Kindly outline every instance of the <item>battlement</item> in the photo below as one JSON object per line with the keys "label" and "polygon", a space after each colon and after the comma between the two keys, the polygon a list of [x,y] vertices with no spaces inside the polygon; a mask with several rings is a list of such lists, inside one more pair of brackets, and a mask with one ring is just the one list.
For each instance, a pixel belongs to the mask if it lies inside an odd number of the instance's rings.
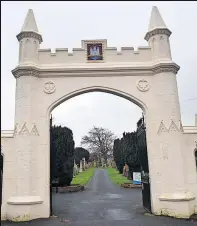
{"label": "battlement", "polygon": [[[55,52],[52,52],[51,49],[38,49],[39,64],[61,64],[80,63],[84,63],[88,62],[87,58],[88,52],[86,47],[82,48],[74,48],[69,52],[68,48],[59,48],[55,49]],[[109,63],[116,62],[150,62],[152,58],[151,55],[151,47],[146,46],[144,47],[140,47],[135,51],[133,47],[121,47],[119,51],[116,47],[110,47],[104,46],[102,47],[106,47],[102,49],[103,58],[103,62]]]}

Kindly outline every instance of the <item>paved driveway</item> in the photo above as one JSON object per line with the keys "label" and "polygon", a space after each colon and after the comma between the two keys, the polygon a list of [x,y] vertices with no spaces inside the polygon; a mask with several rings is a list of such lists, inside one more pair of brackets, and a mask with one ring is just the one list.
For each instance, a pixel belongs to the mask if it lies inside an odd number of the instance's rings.
{"label": "paved driveway", "polygon": [[85,191],[74,193],[66,193],[68,194],[58,193],[53,195],[53,209],[55,217],[48,219],[42,219],[24,223],[11,223],[5,222],[1,224],[4,226],[13,225],[24,226],[28,225],[33,226],[62,226],[66,225],[77,226],[176,226],[182,226],[197,225],[196,223],[190,221],[173,219],[172,218],[151,216],[144,215],[145,212],[142,207],[141,196],[141,188],[129,189],[121,188],[113,184],[109,179],[107,173],[104,169],[98,169],[88,185]]}

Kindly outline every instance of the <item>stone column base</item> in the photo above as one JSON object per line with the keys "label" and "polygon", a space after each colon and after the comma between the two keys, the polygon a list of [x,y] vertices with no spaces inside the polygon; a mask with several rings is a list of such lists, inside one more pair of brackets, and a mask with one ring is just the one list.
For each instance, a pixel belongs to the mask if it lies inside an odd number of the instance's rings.
{"label": "stone column base", "polygon": [[7,220],[14,222],[21,222],[30,221],[34,219],[43,218],[48,218],[49,216],[49,206],[45,206],[44,207],[43,202],[40,197],[41,196],[24,196],[20,197],[10,197],[8,201],[7,202],[7,207],[6,216]]}
{"label": "stone column base", "polygon": [[187,219],[191,217],[195,212],[195,196],[193,193],[189,192],[183,192],[185,193],[180,192],[182,193],[166,193],[162,194],[159,198],[160,202],[160,206],[163,206],[158,211],[154,211],[153,214],[158,215],[168,216],[176,218],[182,218]]}

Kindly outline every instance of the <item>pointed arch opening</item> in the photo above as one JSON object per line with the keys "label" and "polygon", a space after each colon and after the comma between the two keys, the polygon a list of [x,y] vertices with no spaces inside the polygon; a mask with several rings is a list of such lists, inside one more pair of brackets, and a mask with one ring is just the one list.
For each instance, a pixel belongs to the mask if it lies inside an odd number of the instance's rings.
{"label": "pointed arch opening", "polygon": [[[60,97],[49,106],[47,110],[47,114],[48,120],[53,110],[64,102],[72,98],[79,96],[83,94],[96,92],[112,94],[112,95],[120,97],[129,101],[139,107],[142,111],[144,115],[144,118],[139,120],[138,125],[136,120],[137,127],[136,134],[137,135],[140,142],[139,146],[142,152],[143,153],[139,156],[143,162],[142,164],[140,161],[141,169],[140,167],[138,174],[142,169],[143,175],[141,176],[148,178],[149,181],[148,157],[147,153],[147,149],[146,130],[145,125],[148,109],[148,108],[145,103],[140,100],[134,96],[122,91],[103,86],[90,86],[92,87],[88,87],[76,90],[65,95],[61,97]],[[150,213],[151,211],[151,202],[150,183],[148,182],[148,186],[147,184],[144,189],[148,193],[146,194],[142,191],[143,200],[143,205],[147,208]],[[53,213],[52,206],[52,202],[53,198],[52,197],[52,191],[56,190],[54,189],[53,188],[53,183],[54,182],[50,181],[50,192],[50,210],[51,214]],[[133,170],[129,178],[133,177],[133,173],[138,172]],[[52,120],[49,120],[50,122],[50,128],[52,128]],[[48,139],[50,140],[52,139],[51,132]],[[52,150],[50,150],[51,155],[52,154]],[[70,126],[69,129],[73,129]],[[129,131],[130,134],[133,131]],[[50,165],[52,165],[52,162],[50,162]],[[101,105],[100,102],[99,105]],[[52,176],[49,177],[52,178]],[[139,199],[140,201],[140,196]]]}
{"label": "pointed arch opening", "polygon": [[47,111],[47,117],[49,118],[52,111],[59,105],[67,100],[82,94],[93,92],[100,92],[112,94],[123,98],[126,99],[135,104],[142,109],[143,112],[146,117],[148,106],[147,108],[146,104],[137,98],[125,92],[107,87],[101,86],[90,86],[92,87],[88,87],[74,91],[63,96],[58,99],[50,105]]}

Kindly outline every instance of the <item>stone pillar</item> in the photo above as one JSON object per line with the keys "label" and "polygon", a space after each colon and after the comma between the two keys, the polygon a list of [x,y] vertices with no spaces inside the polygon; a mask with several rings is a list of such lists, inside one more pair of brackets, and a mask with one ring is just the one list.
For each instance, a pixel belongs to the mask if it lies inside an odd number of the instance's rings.
{"label": "stone pillar", "polygon": [[[25,76],[26,72],[28,75],[28,70],[22,72],[24,75],[16,79],[16,91],[15,114],[15,125],[14,136],[15,144],[13,148],[13,155],[15,159],[15,164],[13,168],[16,184],[15,185],[15,190],[7,201],[7,219],[11,221],[27,221],[32,219],[39,218],[36,208],[32,211],[32,207],[35,203],[40,210],[41,215],[48,217],[49,215],[49,209],[44,208],[42,205],[44,199],[40,190],[40,186],[46,185],[44,179],[46,176],[46,168],[42,169],[44,164],[39,162],[42,158],[42,149],[40,145],[43,140],[40,135],[42,133],[40,125],[37,120],[40,116],[39,111],[34,109],[41,109],[36,97],[36,93],[39,87],[37,83],[37,79],[34,74]],[[43,118],[42,123],[44,124],[46,119]],[[49,197],[49,192],[44,194]],[[21,73],[19,69],[17,76]],[[45,162],[49,158],[45,157]],[[50,200],[48,197],[46,202]]]}
{"label": "stone pillar", "polygon": [[[185,148],[179,101],[176,76],[173,70],[170,72],[165,72],[165,69],[160,69],[159,73],[155,75],[154,83],[157,84],[154,88],[154,100],[149,107],[151,110],[146,116],[147,139],[147,143],[149,163],[149,168],[151,188],[152,210],[155,215],[166,215],[176,217],[183,217],[188,218],[194,210],[194,201],[195,197],[189,188],[187,180],[187,172],[184,156]],[[157,115],[153,113],[157,111]]]}

